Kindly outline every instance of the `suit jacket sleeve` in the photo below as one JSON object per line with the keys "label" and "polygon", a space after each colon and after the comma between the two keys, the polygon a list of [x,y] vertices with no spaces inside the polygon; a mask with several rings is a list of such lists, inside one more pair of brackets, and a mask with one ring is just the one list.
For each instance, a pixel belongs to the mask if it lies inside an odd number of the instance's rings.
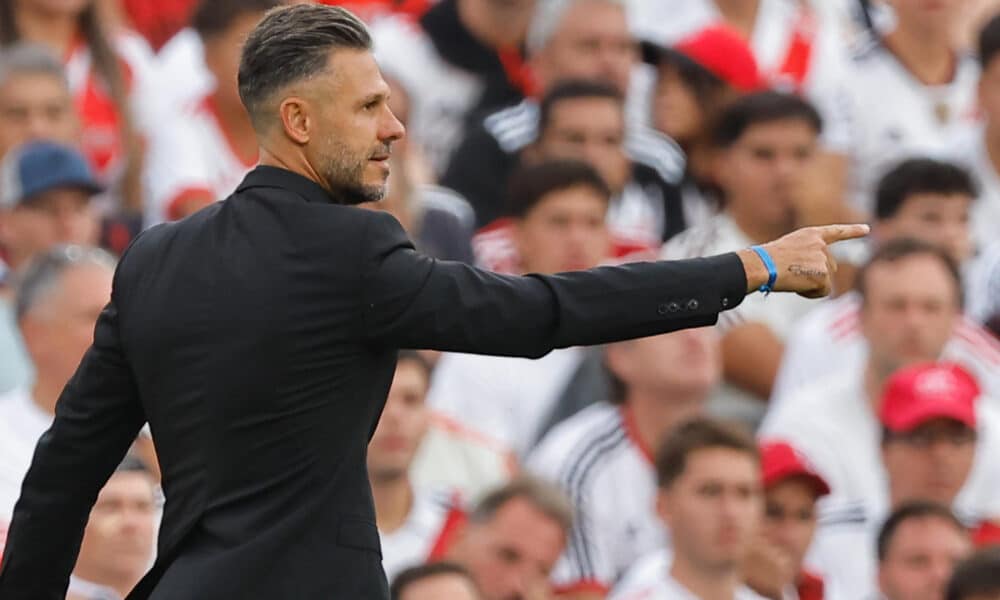
{"label": "suit jacket sleeve", "polygon": [[118,314],[114,293],[112,300],[101,314],[96,325],[93,344],[58,400],[54,422],[39,441],[12,518],[0,573],[0,598],[7,600],[61,600],[65,597],[70,574],[74,567],[90,512],[98,493],[119,463],[145,421],[132,375],[123,353],[119,337]]}
{"label": "suit jacket sleeve", "polygon": [[531,357],[539,357],[556,348],[606,343],[716,323],[720,311],[737,306],[746,295],[746,277],[740,259],[734,254],[688,260],[641,263],[554,275],[507,276],[484,271],[459,263],[439,261],[417,254],[396,220],[384,213],[377,213],[369,220],[361,278],[364,334],[371,343],[384,346]]}

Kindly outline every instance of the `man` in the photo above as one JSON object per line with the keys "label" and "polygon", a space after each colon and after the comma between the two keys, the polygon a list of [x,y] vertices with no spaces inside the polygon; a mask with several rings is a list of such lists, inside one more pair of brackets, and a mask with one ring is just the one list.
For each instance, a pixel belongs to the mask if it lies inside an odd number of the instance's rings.
{"label": "man", "polygon": [[[729,105],[720,116],[712,138],[718,150],[715,173],[725,204],[724,212],[674,238],[663,247],[662,256],[666,258],[684,258],[708,255],[757,243],[792,230],[799,225],[808,209],[809,199],[796,194],[796,184],[808,174],[811,161],[815,159],[821,124],[819,116],[811,105],[795,95],[767,91],[743,96]],[[726,415],[753,423],[761,417],[783,354],[783,341],[812,304],[791,296],[767,297],[750,298],[740,308],[721,317],[723,366],[726,383],[714,399],[715,408]]]}
{"label": "man", "polygon": [[[979,390],[975,380],[959,366],[946,363],[930,363],[900,369],[887,381],[878,411],[882,429],[880,463],[885,471],[885,501],[862,504],[842,500],[827,506],[813,552],[813,562],[832,578],[841,582],[851,597],[859,597],[874,587],[877,561],[874,552],[878,529],[891,511],[911,501],[929,501],[945,506],[958,506],[958,514],[969,528],[978,532],[984,519],[998,514],[978,512],[962,506],[958,495],[988,497],[993,493],[981,485],[982,477],[971,477],[974,470],[990,469],[991,438],[996,436],[997,420],[987,409],[978,405]],[[985,439],[977,441],[980,430]]]}
{"label": "man", "polygon": [[548,578],[559,556],[565,547],[566,538],[572,526],[572,510],[561,491],[542,481],[523,476],[484,496],[470,514],[468,521],[445,554],[446,559],[464,566],[471,574],[485,600],[547,599],[550,589]]}
{"label": "man", "polygon": [[[627,127],[624,145],[630,159],[652,168],[667,185],[677,185],[684,171],[684,155],[673,141],[645,126],[634,105],[646,92],[630,84],[640,79],[630,77],[638,55],[628,29],[626,3],[622,0],[552,0],[540,3],[529,29],[527,43],[530,65],[537,80],[538,94],[545,95],[560,81],[585,79],[612,85],[626,100]],[[504,215],[503,191],[512,172],[519,163],[521,152],[538,137],[539,107],[536,99],[530,98],[518,104],[489,114],[472,128],[456,149],[441,182],[469,199],[475,209],[478,227],[483,227]]]}
{"label": "man", "polygon": [[[883,176],[876,190],[874,234],[871,238],[873,248],[899,238],[911,238],[940,246],[965,272],[965,308],[971,318],[959,317],[941,358],[958,361],[972,370],[991,396],[1000,397],[1000,345],[989,338],[977,321],[985,322],[983,306],[997,296],[989,291],[991,278],[985,265],[989,260],[985,255],[977,263],[985,266],[981,268],[969,264],[972,241],[970,210],[975,201],[976,188],[968,172],[955,164],[927,158],[915,158],[902,161]],[[801,385],[823,378],[843,365],[861,363],[868,349],[860,327],[861,300],[857,292],[849,292],[834,300],[823,304],[801,320],[789,339],[772,395],[772,405],[780,404]]]}
{"label": "man", "polygon": [[44,139],[69,144],[78,143],[80,128],[63,68],[60,62],[44,47],[20,44],[0,51],[0,160],[11,149],[26,142]]}
{"label": "man", "polygon": [[757,593],[773,600],[820,600],[833,597],[830,587],[824,579],[804,566],[805,557],[812,544],[818,521],[816,506],[818,499],[831,493],[829,486],[801,454],[786,442],[771,440],[761,443],[760,450],[765,500],[765,515],[760,536],[753,545],[742,566],[746,583]]}
{"label": "man", "polygon": [[640,561],[610,597],[616,600],[693,600],[699,598],[726,600],[752,600],[760,597],[740,583],[739,564],[759,530],[763,513],[758,450],[752,438],[740,429],[707,419],[696,419],[681,426],[670,435],[657,453],[656,464],[659,489],[656,500],[657,511],[671,535],[672,553],[658,552]]}
{"label": "man", "polygon": [[954,569],[951,579],[948,584],[945,600],[997,600],[1000,596],[1000,549],[990,548],[974,554],[962,562]]}
{"label": "man", "polygon": [[[383,196],[391,144],[404,133],[386,105],[387,86],[378,72],[365,26],[342,8],[303,4],[271,11],[247,39],[240,64],[240,93],[260,140],[261,163],[230,198],[177,223],[147,230],[121,259],[111,301],[97,323],[93,344],[59,402],[55,422],[39,444],[11,525],[0,580],[0,596],[7,598],[55,597],[63,593],[91,501],[147,419],[156,443],[166,500],[156,564],[130,595],[135,598],[387,597],[364,455],[393,374],[397,349],[418,347],[539,357],[556,347],[603,343],[714,323],[720,310],[735,306],[748,291],[767,286],[769,270],[754,249],[693,262],[663,262],[559,276],[505,277],[418,256],[392,216],[351,206]],[[864,225],[804,229],[762,248],[775,262],[775,288],[817,297],[831,290],[826,243],[867,234]]]}
{"label": "man", "polygon": [[99,493],[84,532],[79,558],[71,579],[67,600],[114,600],[125,597],[146,571],[153,554],[156,522],[156,499],[154,475],[140,458],[128,454]]}
{"label": "man", "polygon": [[192,17],[192,26],[200,38],[204,54],[204,64],[216,83],[212,91],[182,104],[177,121],[156,129],[146,169],[147,187],[150,191],[145,210],[145,222],[147,226],[166,220],[177,220],[229,195],[257,162],[257,142],[252,124],[240,101],[236,84],[240,45],[268,10],[281,5],[282,0],[212,0],[200,3]]}
{"label": "man", "polygon": [[[553,274],[596,267],[609,256],[610,244],[606,221],[610,192],[600,175],[585,163],[577,161],[548,161],[524,167],[514,174],[509,196],[509,211],[514,217],[504,230],[495,229],[476,238],[480,262],[496,271],[504,272]],[[554,421],[552,416],[576,374],[588,365],[589,352],[581,348],[556,349],[539,360],[451,353],[444,354],[437,365],[428,401],[435,410],[468,428],[486,435],[520,458],[524,458]],[[591,402],[574,397],[582,407]]]}
{"label": "man", "polygon": [[537,0],[517,0],[510,2],[493,2],[489,0],[445,0],[435,4],[414,23],[411,19],[397,16],[374,20],[372,33],[380,65],[385,73],[397,79],[409,90],[413,100],[410,131],[412,141],[424,149],[435,174],[443,174],[452,152],[462,139],[473,115],[486,113],[515,104],[533,91],[521,50]]}
{"label": "man", "polygon": [[[26,144],[8,153],[0,169],[0,296],[4,296],[15,273],[25,267],[31,259],[58,244],[91,244],[97,241],[98,220],[90,200],[100,188],[80,152],[63,145],[40,141]],[[6,391],[29,382],[31,368],[15,325],[11,309],[5,298],[0,298],[0,391]]]}
{"label": "man", "polygon": [[[910,240],[898,240],[881,247],[858,275],[858,289],[862,299],[861,327],[869,349],[865,362],[844,364],[828,376],[802,387],[772,410],[762,427],[764,434],[784,438],[803,452],[822,474],[838,499],[858,504],[871,514],[877,514],[890,504],[882,470],[880,413],[886,381],[902,368],[938,361],[959,317],[960,285],[957,267],[948,255],[936,247]],[[1000,513],[995,490],[998,473],[995,465],[986,460],[971,476],[956,508],[959,512],[990,516]],[[985,398],[980,402],[984,456],[994,452],[999,439],[993,399]]]}
{"label": "man", "polygon": [[609,345],[604,359],[615,382],[611,397],[576,414],[555,427],[532,452],[526,468],[560,486],[572,501],[576,517],[568,545],[552,577],[561,598],[602,598],[637,558],[667,545],[667,534],[655,511],[656,479],[653,451],[680,424],[701,414],[710,391],[718,382],[721,370],[717,336],[712,329],[702,328]]}
{"label": "man", "polygon": [[114,259],[104,251],[95,248],[76,246],[59,246],[40,256],[24,274],[16,296],[16,318],[27,353],[34,367],[35,377],[30,387],[18,387],[3,395],[0,405],[0,485],[0,521],[5,522],[10,519],[37,442],[52,421],[57,399],[91,342],[94,325],[98,316],[110,297]]}
{"label": "man", "polygon": [[386,576],[391,582],[402,569],[439,558],[455,529],[456,524],[465,519],[457,504],[457,497],[444,491],[436,493],[415,486],[410,475],[410,469],[418,450],[428,431],[430,416],[425,400],[431,367],[422,356],[412,351],[404,351],[400,355],[381,418],[369,444],[367,462]]}
{"label": "man", "polygon": [[1000,228],[1000,176],[998,172],[998,161],[994,159],[1000,146],[1000,59],[1000,14],[985,24],[978,36],[978,57],[980,71],[977,89],[977,106],[983,117],[981,126],[971,127],[955,136],[947,148],[948,153],[972,172],[981,186],[981,192],[973,207],[971,224],[977,246],[982,249],[996,239],[996,233]]}
{"label": "man", "polygon": [[439,562],[409,568],[400,573],[393,581],[390,587],[391,600],[478,600],[480,596],[470,575],[465,569],[454,563]]}
{"label": "man", "polygon": [[884,600],[944,600],[949,580],[957,564],[970,555],[972,548],[968,535],[963,526],[945,506],[927,502],[913,502],[904,505],[894,511],[879,532],[877,544],[878,563],[878,590]]}

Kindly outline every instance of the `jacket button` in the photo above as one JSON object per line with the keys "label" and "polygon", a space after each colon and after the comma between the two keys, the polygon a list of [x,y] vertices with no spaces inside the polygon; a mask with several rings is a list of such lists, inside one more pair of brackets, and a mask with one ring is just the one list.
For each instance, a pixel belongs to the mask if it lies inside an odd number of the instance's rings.
{"label": "jacket button", "polygon": [[668,305],[666,304],[660,304],[657,308],[657,313],[662,316],[662,315],[666,315],[668,311]]}
{"label": "jacket button", "polygon": [[729,305],[729,300],[727,297],[723,297],[725,298],[722,298],[722,306],[723,308],[727,308]]}
{"label": "jacket button", "polygon": [[692,299],[688,301],[687,305],[687,309],[690,311],[694,311],[698,309],[699,307],[699,303],[696,299]]}
{"label": "jacket button", "polygon": [[668,305],[668,311],[672,313],[678,312],[681,308],[680,304],[676,302],[670,302]]}

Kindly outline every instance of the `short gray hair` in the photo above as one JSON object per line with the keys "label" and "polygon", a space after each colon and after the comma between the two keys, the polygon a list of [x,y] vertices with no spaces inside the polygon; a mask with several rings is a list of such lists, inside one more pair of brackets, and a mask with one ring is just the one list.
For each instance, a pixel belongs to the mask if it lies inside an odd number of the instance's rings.
{"label": "short gray hair", "polygon": [[558,29],[569,9],[576,3],[585,1],[592,2],[603,2],[619,6],[628,13],[627,0],[539,0],[530,24],[526,37],[526,48],[529,55],[536,54],[546,47]]}
{"label": "short gray hair", "polygon": [[26,268],[15,280],[16,291],[15,296],[16,318],[20,320],[45,300],[56,287],[62,276],[69,269],[85,265],[94,265],[114,271],[116,264],[115,258],[105,250],[95,247],[72,245],[59,245],[33,259]]}
{"label": "short gray hair", "polygon": [[525,500],[535,508],[558,524],[567,534],[571,531],[573,523],[573,507],[566,495],[557,487],[546,481],[530,475],[520,475],[506,484],[488,493],[479,502],[469,516],[470,523],[486,523],[492,520],[498,511],[510,501],[520,498]]}
{"label": "short gray hair", "polygon": [[40,74],[49,76],[58,81],[68,89],[68,83],[64,67],[58,59],[47,47],[37,44],[22,42],[3,49],[0,53],[0,85],[4,84],[11,76]]}

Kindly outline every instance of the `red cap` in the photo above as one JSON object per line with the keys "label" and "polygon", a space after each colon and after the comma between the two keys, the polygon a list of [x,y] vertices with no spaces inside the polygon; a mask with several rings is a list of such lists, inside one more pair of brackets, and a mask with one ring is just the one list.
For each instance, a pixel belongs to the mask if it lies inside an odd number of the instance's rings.
{"label": "red cap", "polygon": [[792,477],[802,477],[812,482],[819,496],[830,494],[830,488],[828,484],[810,464],[806,458],[785,441],[766,441],[761,444],[760,451],[764,487],[769,488],[780,482]]}
{"label": "red cap", "polygon": [[722,23],[709,26],[688,37],[683,39],[674,46],[674,50],[690,59],[736,89],[745,92],[751,92],[762,88],[763,84],[754,54],[747,41],[738,31]]}
{"label": "red cap", "polygon": [[971,428],[976,428],[975,402],[981,391],[975,378],[962,367],[953,363],[924,363],[900,369],[889,378],[883,390],[879,415],[880,420],[885,427],[894,432],[907,432],[933,419],[944,418],[956,420]]}

